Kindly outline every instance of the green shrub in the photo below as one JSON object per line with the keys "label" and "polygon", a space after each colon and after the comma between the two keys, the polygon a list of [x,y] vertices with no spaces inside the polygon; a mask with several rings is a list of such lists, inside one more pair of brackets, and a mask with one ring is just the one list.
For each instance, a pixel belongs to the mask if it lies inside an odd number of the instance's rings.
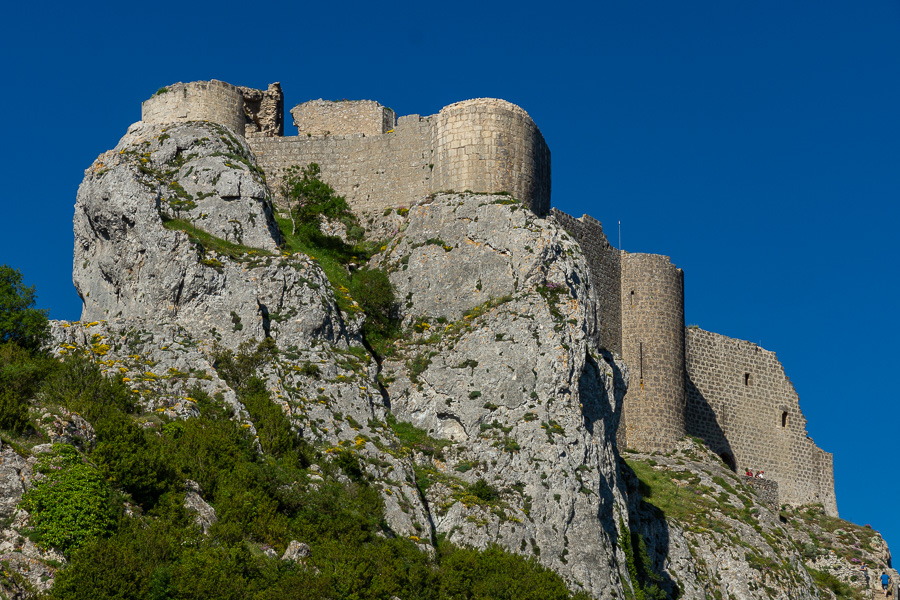
{"label": "green shrub", "polygon": [[0,428],[14,433],[23,433],[29,426],[28,416],[29,400],[35,395],[42,381],[55,365],[55,361],[39,353],[27,350],[14,342],[0,343]]}
{"label": "green shrub", "polygon": [[67,553],[93,538],[106,536],[112,532],[115,521],[110,488],[97,468],[85,462],[72,445],[54,444],[52,453],[41,456],[35,468],[36,472],[42,473],[46,476],[23,495],[22,506],[31,514],[30,521],[41,544],[59,549]]}
{"label": "green shrub", "polygon": [[491,502],[496,501],[499,497],[499,493],[495,488],[491,486],[482,478],[481,478],[469,487],[468,491],[481,500],[487,502]]}
{"label": "green shrub", "polygon": [[350,293],[366,314],[366,320],[363,327],[363,332],[366,338],[379,354],[384,354],[386,350],[385,345],[399,332],[399,320],[396,315],[396,300],[393,289],[387,274],[383,270],[375,269],[360,269],[353,274],[350,283]]}
{"label": "green shrub", "polygon": [[355,224],[355,217],[351,211],[345,199],[337,194],[331,186],[321,180],[319,164],[311,163],[304,167],[292,166],[287,169],[282,180],[282,193],[288,201],[293,224],[292,233],[296,234],[298,224],[312,224],[317,230],[320,216],[337,220],[348,218]]}
{"label": "green shrub", "polygon": [[630,531],[624,526],[624,522],[620,517],[619,522],[620,533],[618,542],[626,557],[627,566],[634,591],[636,600],[666,600],[667,594],[658,586],[662,581],[661,576],[654,571],[652,561],[649,557],[644,539],[639,533]]}
{"label": "green shrub", "polygon": [[297,435],[292,431],[289,419],[284,413],[281,406],[272,401],[264,381],[257,376],[253,376],[247,380],[245,384],[239,388],[239,398],[247,410],[256,428],[260,443],[264,451],[275,456],[283,456],[297,446]]}
{"label": "green shrub", "polygon": [[70,355],[48,376],[41,387],[40,394],[44,401],[61,406],[82,416],[93,423],[106,416],[117,411],[128,413],[135,410],[136,404],[133,392],[119,380],[106,377],[92,361],[79,355]]}

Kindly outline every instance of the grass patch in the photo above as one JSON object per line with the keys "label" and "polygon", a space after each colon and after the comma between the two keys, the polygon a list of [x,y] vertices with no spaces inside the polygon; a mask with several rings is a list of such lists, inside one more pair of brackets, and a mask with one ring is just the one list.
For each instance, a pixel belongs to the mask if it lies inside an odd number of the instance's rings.
{"label": "grass patch", "polygon": [[163,224],[166,229],[186,232],[191,242],[197,245],[205,251],[212,251],[238,261],[244,261],[248,255],[259,257],[272,256],[273,253],[263,249],[255,248],[233,243],[212,235],[205,231],[196,227],[193,223],[179,219],[173,219],[163,216]]}
{"label": "grass patch", "polygon": [[406,422],[397,421],[393,415],[388,415],[387,423],[403,447],[412,450],[419,451],[429,456],[442,457],[444,448],[452,445],[452,441],[431,437],[426,431]]}

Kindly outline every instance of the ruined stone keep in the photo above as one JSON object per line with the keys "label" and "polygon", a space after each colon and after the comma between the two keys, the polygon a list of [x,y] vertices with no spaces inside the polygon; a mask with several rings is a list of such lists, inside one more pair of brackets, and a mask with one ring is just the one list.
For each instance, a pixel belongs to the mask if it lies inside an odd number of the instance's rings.
{"label": "ruined stone keep", "polygon": [[797,394],[775,354],[755,344],[684,326],[684,274],[666,256],[625,252],[610,245],[599,222],[586,215],[578,219],[550,207],[550,152],[537,126],[523,109],[503,100],[483,98],[454,103],[431,116],[400,116],[375,101],[309,101],[290,110],[299,135],[283,136],[284,97],[279,83],[264,91],[213,81],[169,85],[142,104],[142,120],[153,124],[209,119],[246,138],[275,193],[285,168],[318,163],[323,177],[360,215],[420,203],[430,194],[441,191],[488,193],[508,192],[540,215],[556,219],[581,245],[590,268],[591,283],[597,293],[597,347],[622,356],[630,372],[617,439],[622,446],[639,450],[667,452],[686,434],[702,438],[733,470],[763,470],[781,503],[796,504],[821,503],[828,514],[837,515],[832,455],[819,449],[809,437]]}

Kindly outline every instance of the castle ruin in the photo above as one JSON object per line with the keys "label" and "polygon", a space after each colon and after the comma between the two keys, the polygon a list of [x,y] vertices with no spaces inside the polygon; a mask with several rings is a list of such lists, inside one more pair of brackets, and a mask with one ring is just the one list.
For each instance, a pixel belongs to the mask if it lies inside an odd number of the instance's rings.
{"label": "castle ruin", "polygon": [[599,222],[586,215],[578,219],[550,207],[550,152],[537,126],[523,109],[503,100],[483,98],[454,103],[429,116],[411,115],[399,117],[392,110],[374,101],[310,101],[291,109],[298,136],[283,136],[284,102],[280,84],[272,84],[264,91],[214,81],[171,84],[142,104],[142,120],[151,124],[206,120],[218,123],[245,137],[276,196],[284,169],[316,162],[323,178],[361,215],[416,204],[437,191],[509,192],[540,216],[552,216],[583,247],[598,300],[597,346],[623,357],[631,375],[617,439],[620,446],[647,452],[669,452],[685,434],[701,438],[734,470],[762,470],[777,488],[779,502],[794,504],[822,503],[828,515],[837,515],[832,455],[819,449],[809,437],[797,394],[775,354],[751,343],[684,326],[684,274],[665,256],[621,251],[610,245]]}

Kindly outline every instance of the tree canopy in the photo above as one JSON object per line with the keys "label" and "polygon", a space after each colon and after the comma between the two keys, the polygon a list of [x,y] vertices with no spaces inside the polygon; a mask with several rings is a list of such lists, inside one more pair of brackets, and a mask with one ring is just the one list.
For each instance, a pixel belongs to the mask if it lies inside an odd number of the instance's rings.
{"label": "tree canopy", "polygon": [[25,348],[34,350],[40,348],[49,335],[48,310],[34,308],[36,296],[34,286],[24,286],[22,275],[19,271],[6,265],[0,265],[0,343],[13,342]]}

